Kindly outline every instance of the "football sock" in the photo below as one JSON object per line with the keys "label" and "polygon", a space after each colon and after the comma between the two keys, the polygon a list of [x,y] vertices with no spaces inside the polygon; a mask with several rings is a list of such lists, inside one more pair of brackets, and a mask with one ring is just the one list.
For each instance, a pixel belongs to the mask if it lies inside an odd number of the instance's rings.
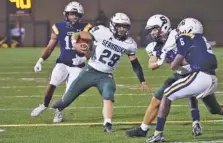
{"label": "football sock", "polygon": [[161,118],[159,117],[157,118],[156,131],[163,131],[166,119],[167,118]]}
{"label": "football sock", "polygon": [[107,118],[108,119],[104,119],[104,125],[107,123],[113,124],[112,123],[111,119]]}
{"label": "football sock", "polygon": [[141,126],[140,126],[143,131],[148,131],[150,128],[150,126],[146,124],[142,123]]}
{"label": "football sock", "polygon": [[192,109],[191,112],[192,120],[195,121],[200,121],[200,119],[199,110],[197,109]]}
{"label": "football sock", "polygon": [[44,106],[47,107],[48,107],[51,100],[56,87],[57,86],[51,85],[50,84],[46,92],[44,99]]}

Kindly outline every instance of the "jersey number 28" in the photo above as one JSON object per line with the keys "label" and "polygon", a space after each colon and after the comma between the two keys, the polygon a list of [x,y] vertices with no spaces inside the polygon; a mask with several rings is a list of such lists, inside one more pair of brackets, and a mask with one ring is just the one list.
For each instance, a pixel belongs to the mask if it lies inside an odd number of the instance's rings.
{"label": "jersey number 28", "polygon": [[[103,63],[109,65],[107,66],[113,67],[120,58],[120,55],[114,54],[112,54],[112,52],[106,49],[102,52],[102,54],[99,59],[99,61]],[[105,59],[107,59],[106,58],[111,60],[108,62],[107,63]]]}

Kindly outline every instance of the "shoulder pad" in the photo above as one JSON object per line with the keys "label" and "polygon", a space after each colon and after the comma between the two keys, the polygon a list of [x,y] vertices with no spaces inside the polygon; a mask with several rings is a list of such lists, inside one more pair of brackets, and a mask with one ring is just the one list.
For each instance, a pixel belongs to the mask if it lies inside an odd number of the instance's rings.
{"label": "shoulder pad", "polygon": [[85,23],[85,25],[82,31],[87,32],[92,28],[92,25],[89,23]]}
{"label": "shoulder pad", "polygon": [[93,27],[89,32],[94,38],[97,42],[98,41],[104,39],[105,37],[109,37],[113,35],[112,34],[108,28],[101,25],[99,26]]}
{"label": "shoulder pad", "polygon": [[129,37],[124,41],[129,44],[137,45],[135,41],[132,37]]}
{"label": "shoulder pad", "polygon": [[171,31],[167,39],[167,40],[164,45],[162,50],[164,51],[168,51],[173,49],[176,48],[176,39],[177,33],[175,29]]}
{"label": "shoulder pad", "polygon": [[186,37],[190,37],[192,39],[196,36],[193,34],[188,33],[184,33],[179,36],[181,37],[185,36]]}
{"label": "shoulder pad", "polygon": [[57,23],[52,26],[52,30],[54,33],[54,34],[58,35],[59,34],[59,30],[57,25],[59,24]]}

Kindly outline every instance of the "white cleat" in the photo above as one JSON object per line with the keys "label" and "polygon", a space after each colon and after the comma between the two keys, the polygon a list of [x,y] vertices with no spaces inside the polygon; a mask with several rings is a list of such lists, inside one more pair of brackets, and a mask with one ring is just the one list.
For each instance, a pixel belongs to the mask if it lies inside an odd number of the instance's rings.
{"label": "white cleat", "polygon": [[37,116],[45,110],[48,108],[44,106],[46,105],[42,104],[40,105],[31,112],[31,116],[34,117],[36,117]]}
{"label": "white cleat", "polygon": [[63,118],[63,111],[59,111],[57,108],[55,114],[53,121],[54,123],[58,123],[62,122]]}

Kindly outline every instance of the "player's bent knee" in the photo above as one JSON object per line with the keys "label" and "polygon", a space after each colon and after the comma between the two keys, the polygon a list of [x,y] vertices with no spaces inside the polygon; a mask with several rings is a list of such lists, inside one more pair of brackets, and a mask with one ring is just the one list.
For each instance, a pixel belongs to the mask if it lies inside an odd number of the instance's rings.
{"label": "player's bent knee", "polygon": [[55,87],[59,86],[62,82],[59,82],[55,80],[50,80],[49,84],[55,86]]}
{"label": "player's bent knee", "polygon": [[114,101],[114,93],[103,93],[102,96],[103,100],[109,100]]}
{"label": "player's bent knee", "polygon": [[115,91],[116,90],[114,86],[113,88],[104,88],[102,94],[103,101],[104,100],[109,100],[114,101],[114,97]]}
{"label": "player's bent knee", "polygon": [[162,99],[164,92],[165,88],[163,87],[161,87],[155,92],[154,97],[160,100]]}
{"label": "player's bent knee", "polygon": [[159,108],[161,101],[162,100],[155,97],[153,97],[151,101],[150,105],[155,108]]}
{"label": "player's bent knee", "polygon": [[99,88],[100,93],[102,94],[102,98],[105,100],[110,100],[114,101],[114,96],[116,89],[114,81],[109,79],[108,81],[104,81],[101,87],[102,88]]}

